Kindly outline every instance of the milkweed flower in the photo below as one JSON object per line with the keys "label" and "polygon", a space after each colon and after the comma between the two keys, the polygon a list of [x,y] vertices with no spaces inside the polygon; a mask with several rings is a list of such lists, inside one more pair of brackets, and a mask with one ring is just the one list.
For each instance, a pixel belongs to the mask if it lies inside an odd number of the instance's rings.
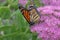
{"label": "milkweed flower", "polygon": [[60,0],[41,0],[43,4],[48,5],[59,6],[60,6]]}
{"label": "milkweed flower", "polygon": [[28,3],[28,0],[18,0],[18,3],[24,6]]}
{"label": "milkweed flower", "polygon": [[60,6],[42,6],[44,7],[40,7],[36,9],[42,14],[54,14],[56,16],[60,17]]}
{"label": "milkweed flower", "polygon": [[60,29],[55,27],[50,26],[46,23],[41,23],[43,24],[38,24],[31,27],[31,31],[33,32],[37,32],[38,34],[38,38],[42,38],[42,40],[53,40],[54,39],[55,40],[60,39],[60,31],[59,33]]}
{"label": "milkweed flower", "polygon": [[39,19],[44,20],[44,22],[37,24],[31,26],[31,32],[37,32],[38,34],[38,38],[42,38],[42,40],[60,40],[60,6],[45,6],[41,7],[37,8],[37,9],[41,15],[41,18]]}

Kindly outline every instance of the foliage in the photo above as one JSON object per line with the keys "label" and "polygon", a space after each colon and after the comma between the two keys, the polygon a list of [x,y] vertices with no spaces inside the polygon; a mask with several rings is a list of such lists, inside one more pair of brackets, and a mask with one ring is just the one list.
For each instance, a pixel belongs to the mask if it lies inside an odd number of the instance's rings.
{"label": "foliage", "polygon": [[[18,0],[4,0],[6,1],[2,0],[4,1],[0,2],[0,40],[38,40],[36,34],[35,33],[31,33],[30,30],[29,24],[27,22],[23,17],[19,9],[18,8]],[[38,3],[37,5],[39,5]]]}

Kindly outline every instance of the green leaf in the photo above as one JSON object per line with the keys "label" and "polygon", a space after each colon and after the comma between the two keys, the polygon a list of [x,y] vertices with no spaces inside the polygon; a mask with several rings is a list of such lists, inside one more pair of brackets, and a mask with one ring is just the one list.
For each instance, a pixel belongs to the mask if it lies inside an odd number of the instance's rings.
{"label": "green leaf", "polygon": [[5,7],[1,6],[0,9],[0,17],[6,19],[10,17],[10,9],[8,7],[4,6]]}

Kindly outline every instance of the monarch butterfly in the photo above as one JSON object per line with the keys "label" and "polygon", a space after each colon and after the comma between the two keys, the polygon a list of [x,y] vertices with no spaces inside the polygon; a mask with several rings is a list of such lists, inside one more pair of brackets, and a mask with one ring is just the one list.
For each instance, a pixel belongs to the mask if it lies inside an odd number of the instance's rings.
{"label": "monarch butterfly", "polygon": [[29,5],[29,10],[24,7],[21,5],[19,5],[19,8],[22,13],[22,14],[28,22],[30,25],[36,24],[37,23],[41,21],[39,21],[40,17],[37,10],[36,9],[32,3],[32,1],[30,7]]}

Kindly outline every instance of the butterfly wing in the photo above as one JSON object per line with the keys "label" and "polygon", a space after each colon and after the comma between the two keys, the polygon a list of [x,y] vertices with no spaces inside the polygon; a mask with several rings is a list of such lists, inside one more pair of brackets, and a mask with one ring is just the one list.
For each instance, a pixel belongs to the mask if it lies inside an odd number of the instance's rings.
{"label": "butterfly wing", "polygon": [[29,9],[30,7],[30,19],[33,23],[34,22],[35,25],[37,23],[40,22],[39,18],[40,20],[40,16],[38,12],[34,6],[30,6]]}
{"label": "butterfly wing", "polygon": [[21,11],[23,15],[28,22],[30,22],[30,16],[28,10],[25,9]]}
{"label": "butterfly wing", "polygon": [[35,24],[31,21],[30,15],[30,11],[23,7],[24,6],[19,6],[19,8],[22,13],[22,14],[26,20],[27,20],[30,25],[31,25]]}

